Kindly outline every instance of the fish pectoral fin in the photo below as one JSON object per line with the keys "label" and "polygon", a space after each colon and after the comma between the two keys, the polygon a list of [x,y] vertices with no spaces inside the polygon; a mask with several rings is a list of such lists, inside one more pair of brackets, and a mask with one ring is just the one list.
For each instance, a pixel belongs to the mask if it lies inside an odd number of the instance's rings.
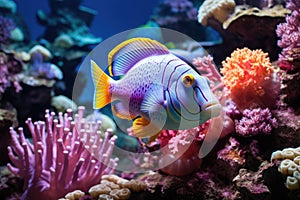
{"label": "fish pectoral fin", "polygon": [[163,107],[164,103],[164,93],[163,86],[159,84],[152,84],[150,88],[146,93],[143,101],[140,108],[141,110],[142,111],[149,114],[151,111],[155,111]]}
{"label": "fish pectoral fin", "polygon": [[161,55],[168,54],[169,50],[162,44],[156,41],[149,38],[133,38],[127,40],[123,42],[117,46],[109,53],[108,57],[109,71],[111,76],[118,76],[123,75],[128,71],[139,61],[147,57],[154,55]]}
{"label": "fish pectoral fin", "polygon": [[126,106],[125,106],[123,102],[119,102],[115,104],[112,107],[112,113],[116,116],[122,119],[131,120],[136,117],[135,116],[135,115],[128,110],[130,109]]}
{"label": "fish pectoral fin", "polygon": [[140,138],[144,138],[155,135],[160,131],[155,125],[151,123],[146,119],[144,117],[140,117],[140,118],[135,119],[133,123],[132,129],[134,133],[135,136]]}

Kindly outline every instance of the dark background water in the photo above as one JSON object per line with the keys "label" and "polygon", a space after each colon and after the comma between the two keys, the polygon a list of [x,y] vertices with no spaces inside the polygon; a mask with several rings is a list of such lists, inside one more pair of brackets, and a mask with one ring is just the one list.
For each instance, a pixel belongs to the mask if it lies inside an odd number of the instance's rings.
{"label": "dark background water", "polygon": [[[147,22],[150,16],[153,12],[154,7],[161,1],[159,0],[84,0],[82,5],[94,9],[99,13],[95,17],[91,27],[91,31],[95,36],[100,37],[104,39],[125,30],[131,29],[141,25]],[[43,33],[44,27],[40,26],[36,21],[35,15],[38,9],[40,9],[46,12],[49,12],[48,0],[14,0],[17,4],[17,9],[19,13],[23,16],[30,30],[31,35],[31,39],[35,39]]]}

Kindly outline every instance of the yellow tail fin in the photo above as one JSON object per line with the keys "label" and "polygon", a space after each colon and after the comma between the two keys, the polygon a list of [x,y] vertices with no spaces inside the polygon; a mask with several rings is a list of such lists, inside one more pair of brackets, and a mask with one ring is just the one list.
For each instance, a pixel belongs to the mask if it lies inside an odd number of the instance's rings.
{"label": "yellow tail fin", "polygon": [[94,101],[93,105],[94,109],[98,109],[103,107],[109,103],[111,102],[111,94],[109,89],[110,83],[112,79],[106,74],[102,71],[100,67],[92,60],[91,61],[91,69],[92,77],[95,89],[94,96]]}

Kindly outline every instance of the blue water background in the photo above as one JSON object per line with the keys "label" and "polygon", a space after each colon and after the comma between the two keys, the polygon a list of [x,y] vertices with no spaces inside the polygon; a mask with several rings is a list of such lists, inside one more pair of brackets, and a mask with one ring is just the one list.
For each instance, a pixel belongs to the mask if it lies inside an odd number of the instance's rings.
{"label": "blue water background", "polygon": [[[84,0],[81,5],[94,9],[98,12],[94,19],[91,28],[91,32],[97,37],[101,37],[103,40],[113,35],[126,30],[134,28],[146,23],[149,19],[150,15],[153,14],[153,10],[160,0]],[[48,4],[48,0],[14,0],[17,4],[17,10],[24,18],[29,28],[31,35],[31,39],[34,40],[38,37],[41,36],[44,30],[44,27],[39,25],[36,21],[35,14],[40,9],[47,13],[51,11],[50,10]]]}

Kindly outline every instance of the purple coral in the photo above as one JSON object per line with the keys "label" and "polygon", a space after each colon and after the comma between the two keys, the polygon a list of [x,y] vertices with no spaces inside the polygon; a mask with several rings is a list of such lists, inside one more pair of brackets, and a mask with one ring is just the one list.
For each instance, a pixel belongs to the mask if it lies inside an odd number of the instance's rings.
{"label": "purple coral", "polygon": [[17,92],[21,90],[21,87],[15,76],[17,73],[21,72],[22,68],[22,62],[15,58],[13,54],[10,53],[0,52],[0,95],[5,92],[5,89],[11,85],[12,82]]}
{"label": "purple coral", "polygon": [[1,16],[0,17],[0,44],[5,44],[9,43],[9,40],[11,36],[11,31],[16,28],[16,25],[12,19]]}
{"label": "purple coral", "polygon": [[287,0],[286,3],[286,8],[290,9],[291,10],[300,10],[300,1],[298,0]]}
{"label": "purple coral", "polygon": [[263,108],[256,108],[254,109],[245,109],[242,113],[243,117],[239,120],[235,120],[235,125],[237,134],[238,134],[245,137],[256,136],[254,135],[264,134],[268,135],[271,133],[272,129],[277,127],[278,125],[276,118],[272,117],[272,115],[269,109],[270,108],[261,109]]}
{"label": "purple coral", "polygon": [[33,53],[32,52],[31,58],[32,62],[32,66],[30,70],[30,74],[37,77],[41,77],[49,79],[62,79],[63,74],[62,73],[60,69],[55,65],[52,64],[48,62],[44,62],[43,55],[41,52],[37,51]]}
{"label": "purple coral", "polygon": [[293,11],[292,12],[291,15],[286,16],[286,22],[282,23],[277,26],[276,32],[280,40],[278,40],[278,46],[284,49],[282,51],[279,56],[280,66],[283,69],[288,71],[293,69],[294,68],[293,63],[294,60],[299,60],[300,58],[299,49],[300,51],[300,31],[299,33],[300,27],[300,5],[299,1],[293,0],[288,0],[287,3],[286,7]]}
{"label": "purple coral", "polygon": [[61,113],[57,116],[53,113],[46,111],[45,122],[41,121],[33,123],[30,118],[26,122],[32,135],[33,144],[24,137],[23,129],[19,127],[18,133],[11,128],[10,130],[12,141],[12,146],[8,147],[9,155],[13,165],[8,164],[8,168],[14,173],[25,179],[25,191],[21,199],[57,199],[76,189],[86,191],[93,185],[98,184],[103,174],[112,174],[116,166],[117,159],[109,159],[117,136],[113,136],[110,140],[110,132],[106,132],[104,139],[101,139],[101,135],[98,130],[101,122],[86,122],[83,117],[84,107],[80,107],[73,120],[71,116],[73,111],[69,110],[64,115]]}
{"label": "purple coral", "polygon": [[162,26],[163,26],[174,23],[178,23],[179,21],[196,20],[197,20],[197,10],[194,6],[192,2],[188,0],[165,0],[165,1],[161,3],[159,9],[157,9],[157,15],[153,17],[157,23]]}

